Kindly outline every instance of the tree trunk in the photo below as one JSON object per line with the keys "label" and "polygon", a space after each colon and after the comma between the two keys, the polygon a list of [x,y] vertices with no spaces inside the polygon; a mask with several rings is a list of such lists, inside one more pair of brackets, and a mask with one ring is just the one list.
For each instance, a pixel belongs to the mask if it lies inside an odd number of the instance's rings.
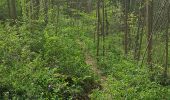
{"label": "tree trunk", "polygon": [[8,12],[10,19],[11,17],[11,13],[10,4],[10,0],[7,0],[8,8]]}
{"label": "tree trunk", "polygon": [[100,0],[98,0],[97,3],[97,20],[98,18],[97,27],[97,60],[99,60],[98,56],[99,58],[99,52],[100,38]]}
{"label": "tree trunk", "polygon": [[14,22],[17,18],[16,7],[16,0],[7,0],[8,5],[9,13],[10,18],[14,20]]}
{"label": "tree trunk", "polygon": [[44,18],[45,22],[46,26],[48,23],[48,0],[45,0],[44,4],[45,2],[44,6],[45,6],[44,12],[45,16],[45,20]]}
{"label": "tree trunk", "polygon": [[103,56],[105,56],[105,4],[104,0],[102,2],[102,15],[103,13],[102,18],[102,28],[103,42]]}
{"label": "tree trunk", "polygon": [[129,36],[128,27],[129,29],[128,22],[128,10],[129,0],[125,0],[124,3],[125,3],[124,7],[125,5],[125,35],[124,44],[125,48],[124,46],[125,52],[126,57],[128,53],[128,51],[129,40]]}
{"label": "tree trunk", "polygon": [[108,17],[108,13],[107,8],[105,8],[105,12],[106,24],[106,33],[104,34],[108,35],[109,33],[109,24]]}
{"label": "tree trunk", "polygon": [[[167,12],[167,21],[166,25],[167,23],[166,27],[165,40],[165,50],[166,50],[165,54],[166,52],[165,57],[165,61],[164,74],[163,73],[164,77],[164,85],[166,85],[167,81],[166,83],[167,78],[167,74],[168,70],[167,72],[168,68],[168,57],[169,51],[168,53],[169,48],[168,50],[169,46],[169,42],[168,44],[169,40],[169,15],[170,7],[168,3]],[[167,0],[167,2],[168,2],[168,1]]]}
{"label": "tree trunk", "polygon": [[152,33],[153,35],[152,31],[152,27],[153,13],[152,8],[153,2],[151,1],[147,1],[147,7],[146,5],[147,15],[147,30],[148,38],[147,36],[148,44],[148,54],[147,61],[151,71],[153,70],[152,65]]}
{"label": "tree trunk", "polygon": [[140,17],[141,23],[140,21],[141,26],[140,24],[141,29],[139,39],[140,37],[139,42],[139,49],[137,53],[137,61],[139,61],[141,57],[141,52],[143,39],[143,35],[145,22],[144,9],[146,7],[142,7],[144,6],[144,0],[141,1],[141,5],[142,9],[141,7],[139,13],[140,13]]}
{"label": "tree trunk", "polygon": [[141,15],[139,13],[138,18],[138,27],[136,37],[135,46],[134,59],[137,60],[138,60],[137,56],[138,57],[137,55],[139,51],[139,42],[140,34],[141,22],[140,24],[141,20]]}
{"label": "tree trunk", "polygon": [[30,8],[29,11],[29,20],[30,28],[30,32],[33,33],[33,25],[32,27],[33,23],[32,21],[33,17],[33,0],[30,0],[29,7]]}
{"label": "tree trunk", "polygon": [[141,57],[141,51],[142,47],[143,37],[144,26],[144,22],[142,22],[141,30],[140,34],[139,38],[140,36],[139,45],[139,51],[136,53],[138,53],[137,56],[137,61],[139,61]]}
{"label": "tree trunk", "polygon": [[143,30],[142,18],[142,14],[141,9],[140,7],[143,5],[139,5],[141,6],[138,8],[138,27],[136,37],[135,46],[134,59],[138,61],[140,60],[140,51],[141,47],[142,39],[143,36],[141,35]]}

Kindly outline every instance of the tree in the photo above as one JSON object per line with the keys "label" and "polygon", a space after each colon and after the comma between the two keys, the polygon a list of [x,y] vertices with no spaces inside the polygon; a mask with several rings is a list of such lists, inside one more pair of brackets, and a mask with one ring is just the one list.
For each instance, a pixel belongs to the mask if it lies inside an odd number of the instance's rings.
{"label": "tree", "polygon": [[128,19],[129,5],[129,0],[125,0],[124,3],[124,10],[125,18],[124,16],[125,30],[124,41],[124,45],[125,55],[129,54],[128,53],[129,37],[129,32]]}
{"label": "tree", "polygon": [[17,18],[16,5],[16,0],[7,0],[8,5],[9,15],[11,19],[16,20]]}
{"label": "tree", "polygon": [[138,8],[137,7],[138,11],[137,14],[138,12],[137,22],[138,20],[137,25],[137,31],[136,35],[135,39],[136,37],[135,44],[134,59],[138,61],[140,60],[141,49],[143,37],[143,31],[144,27],[143,20],[145,20],[141,18],[143,18],[142,14],[143,6],[142,8],[143,4],[143,1],[141,1]]}
{"label": "tree", "polygon": [[152,72],[153,68],[152,67],[152,38],[153,32],[152,28],[153,18],[153,10],[152,5],[153,7],[153,2],[148,0],[147,1],[146,11],[147,10],[146,12],[147,22],[146,21],[147,25],[147,38],[148,44],[147,48],[148,54],[147,61],[149,66]]}
{"label": "tree", "polygon": [[106,26],[106,30],[105,34],[108,35],[109,33],[109,25],[108,16],[108,12],[106,7],[105,10],[105,20]]}
{"label": "tree", "polygon": [[169,16],[170,8],[169,1],[167,0],[168,4],[167,9],[167,15],[166,13],[167,17],[166,27],[165,38],[165,64],[163,76],[164,80],[164,85],[166,85],[167,75],[168,77],[167,73],[168,75],[168,59],[169,55],[168,57],[169,51],[168,52],[169,48],[169,21],[170,23],[169,18],[170,20]]}
{"label": "tree", "polygon": [[44,7],[44,13],[45,17],[44,21],[45,19],[45,24],[48,24],[48,0],[45,0],[44,5],[45,9]]}
{"label": "tree", "polygon": [[[100,38],[100,0],[98,0],[97,3],[97,20],[98,18],[97,25],[97,55],[96,53],[97,57],[99,56],[99,52]],[[99,60],[98,58],[96,59]]]}
{"label": "tree", "polygon": [[103,57],[105,54],[105,4],[104,0],[102,2],[102,31],[101,29],[102,33],[101,31],[103,38]]}

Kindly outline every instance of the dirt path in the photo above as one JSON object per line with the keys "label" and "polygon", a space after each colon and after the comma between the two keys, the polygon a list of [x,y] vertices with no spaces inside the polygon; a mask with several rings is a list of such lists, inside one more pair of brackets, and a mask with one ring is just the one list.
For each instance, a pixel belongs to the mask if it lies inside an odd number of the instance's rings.
{"label": "dirt path", "polygon": [[102,84],[104,80],[105,82],[106,78],[106,77],[102,75],[101,69],[100,71],[97,66],[97,62],[94,58],[90,56],[91,55],[86,52],[85,55],[86,60],[85,58],[85,60],[86,64],[91,66],[92,71],[98,76],[99,76],[101,82]]}
{"label": "dirt path", "polygon": [[87,50],[85,48],[85,44],[79,40],[77,40],[78,44],[80,44],[82,49],[85,51],[85,61],[87,65],[91,66],[92,71],[98,76],[102,84],[106,79],[106,77],[102,75],[102,73],[100,69],[98,69],[97,60],[91,56]]}

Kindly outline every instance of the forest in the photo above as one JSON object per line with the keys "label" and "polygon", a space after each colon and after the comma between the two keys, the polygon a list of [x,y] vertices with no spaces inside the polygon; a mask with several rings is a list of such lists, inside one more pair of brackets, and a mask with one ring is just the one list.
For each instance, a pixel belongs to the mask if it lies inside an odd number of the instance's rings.
{"label": "forest", "polygon": [[0,3],[0,100],[170,100],[170,46],[169,42],[170,34],[170,0],[1,0]]}

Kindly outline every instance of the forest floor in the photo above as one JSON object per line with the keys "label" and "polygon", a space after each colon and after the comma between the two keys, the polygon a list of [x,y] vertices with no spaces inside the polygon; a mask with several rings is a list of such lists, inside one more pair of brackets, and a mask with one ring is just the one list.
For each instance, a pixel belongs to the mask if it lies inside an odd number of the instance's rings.
{"label": "forest floor", "polygon": [[85,60],[86,64],[91,66],[92,71],[99,77],[101,83],[104,83],[102,82],[106,81],[107,77],[103,75],[102,76],[102,72],[99,68],[98,70],[97,63],[96,59],[95,59],[87,52],[85,52],[85,57],[86,59]]}
{"label": "forest floor", "polygon": [[94,73],[95,74],[98,76],[102,86],[102,82],[103,84],[107,79],[107,77],[103,75],[102,76],[102,72],[98,67],[98,66],[96,58],[92,57],[89,52],[90,51],[86,50],[85,43],[83,41],[77,40],[78,44],[81,46],[82,50],[84,50],[85,59],[85,63],[91,67],[91,69]]}

